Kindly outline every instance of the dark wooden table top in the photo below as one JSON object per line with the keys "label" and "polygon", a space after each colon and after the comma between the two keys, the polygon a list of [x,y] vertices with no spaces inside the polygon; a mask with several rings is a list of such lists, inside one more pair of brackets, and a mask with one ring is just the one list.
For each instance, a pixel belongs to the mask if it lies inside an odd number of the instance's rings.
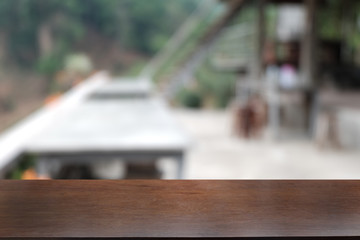
{"label": "dark wooden table top", "polygon": [[360,237],[360,181],[176,181],[154,180],[126,180],[122,181],[100,180],[78,180],[28,181],[1,180],[0,185],[0,237],[31,238],[99,237],[178,238],[263,237]]}

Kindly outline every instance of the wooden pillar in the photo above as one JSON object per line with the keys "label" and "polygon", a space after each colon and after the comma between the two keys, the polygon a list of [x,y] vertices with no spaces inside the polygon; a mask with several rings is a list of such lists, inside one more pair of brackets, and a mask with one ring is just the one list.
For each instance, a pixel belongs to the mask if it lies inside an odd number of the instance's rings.
{"label": "wooden pillar", "polygon": [[266,3],[265,0],[258,0],[257,3],[257,17],[256,22],[257,32],[256,53],[254,77],[257,81],[260,81],[262,77],[264,68],[263,59],[264,48],[265,42],[266,29],[265,12],[265,7]]}
{"label": "wooden pillar", "polygon": [[317,73],[318,60],[317,57],[317,26],[316,15],[317,1],[313,0],[304,0],[304,5],[306,13],[305,24],[305,30],[302,44],[301,49],[301,84],[304,90],[304,94],[305,116],[307,124],[307,129],[310,136],[313,136],[314,131],[317,112],[317,93],[316,89],[318,84]]}
{"label": "wooden pillar", "polygon": [[317,39],[316,34],[316,9],[317,1],[311,0],[305,0],[304,5],[306,13],[305,26],[305,30],[302,44],[301,49],[302,49],[301,56],[301,75],[302,83],[305,88],[311,88],[315,86],[316,78],[317,55],[316,52]]}

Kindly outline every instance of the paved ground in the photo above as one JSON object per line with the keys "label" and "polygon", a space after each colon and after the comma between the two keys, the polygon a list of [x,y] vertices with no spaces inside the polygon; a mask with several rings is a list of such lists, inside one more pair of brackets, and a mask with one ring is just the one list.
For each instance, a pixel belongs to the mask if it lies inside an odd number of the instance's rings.
{"label": "paved ground", "polygon": [[[201,111],[175,110],[174,113],[180,124],[192,137],[194,141],[192,147],[189,151],[185,169],[185,178],[190,179],[360,179],[360,152],[354,152],[327,150],[321,150],[315,147],[313,143],[308,140],[290,140],[278,142],[273,142],[269,140],[242,140],[231,136],[231,116],[229,112],[221,111]],[[168,160],[160,163],[165,171],[165,178],[171,178],[174,167]]]}

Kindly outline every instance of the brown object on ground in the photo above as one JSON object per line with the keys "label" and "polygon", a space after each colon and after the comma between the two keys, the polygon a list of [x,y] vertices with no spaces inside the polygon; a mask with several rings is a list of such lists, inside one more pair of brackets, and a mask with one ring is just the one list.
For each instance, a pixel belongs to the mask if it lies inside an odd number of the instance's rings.
{"label": "brown object on ground", "polygon": [[267,122],[267,106],[264,100],[258,95],[252,95],[249,99],[245,106],[237,107],[235,111],[234,129],[235,135],[246,138],[259,137]]}
{"label": "brown object on ground", "polygon": [[216,238],[235,237],[239,238],[258,237],[286,237],[304,237],[309,239],[331,237],[339,238],[343,236],[356,238],[360,236],[360,181],[176,181],[154,180],[126,180],[122,181],[100,180],[80,180],[26,181],[4,180],[0,182],[0,237],[4,238],[15,237],[19,239],[32,238],[102,237],[136,238]]}

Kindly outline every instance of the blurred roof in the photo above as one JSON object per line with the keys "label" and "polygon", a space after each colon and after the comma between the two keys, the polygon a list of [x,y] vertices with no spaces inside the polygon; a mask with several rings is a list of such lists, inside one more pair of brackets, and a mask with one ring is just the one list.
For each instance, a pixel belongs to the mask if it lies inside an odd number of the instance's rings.
{"label": "blurred roof", "polygon": [[41,131],[28,141],[24,148],[26,152],[39,153],[72,153],[101,152],[108,151],[112,152],[123,151],[181,151],[187,147],[189,140],[187,136],[177,125],[167,107],[166,103],[160,98],[150,94],[151,87],[151,83],[145,80],[131,79],[123,79],[115,81],[110,81],[105,83],[93,90],[93,92],[81,99],[80,103],[57,115],[56,119],[53,119],[52,123]]}
{"label": "blurred roof", "polygon": [[108,99],[109,98],[130,98],[135,97],[139,98],[146,97],[150,95],[153,88],[152,83],[144,79],[122,78],[118,78],[101,87],[92,93],[90,97],[99,99],[104,98]]}

